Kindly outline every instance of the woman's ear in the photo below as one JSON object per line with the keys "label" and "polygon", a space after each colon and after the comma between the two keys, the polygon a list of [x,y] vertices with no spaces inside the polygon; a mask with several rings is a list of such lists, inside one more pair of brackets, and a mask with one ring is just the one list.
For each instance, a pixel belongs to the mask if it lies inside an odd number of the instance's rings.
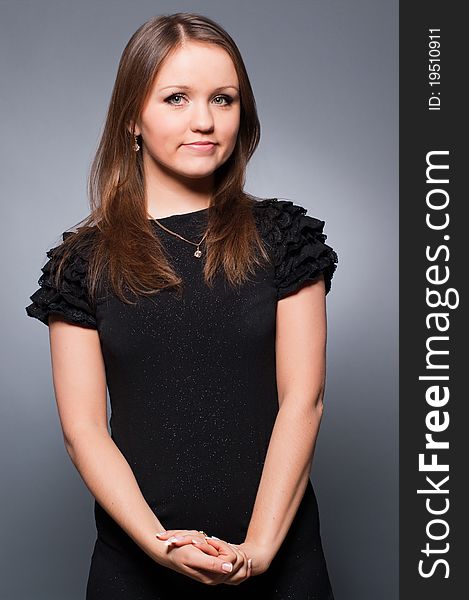
{"label": "woman's ear", "polygon": [[[134,122],[132,121],[130,121],[127,126],[129,133],[133,134],[132,133],[132,131]],[[134,130],[135,135],[139,136],[141,132],[140,129],[136,123],[135,125],[135,132]]]}

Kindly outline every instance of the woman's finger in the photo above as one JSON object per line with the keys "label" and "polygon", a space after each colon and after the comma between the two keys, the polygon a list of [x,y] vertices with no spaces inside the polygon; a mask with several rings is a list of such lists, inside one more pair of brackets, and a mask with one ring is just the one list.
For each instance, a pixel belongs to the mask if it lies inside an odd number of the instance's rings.
{"label": "woman's finger", "polygon": [[188,534],[202,534],[204,533],[196,530],[178,529],[168,529],[155,534],[157,538],[161,540],[168,539],[169,537]]}
{"label": "woman's finger", "polygon": [[202,552],[198,552],[194,553],[191,553],[189,558],[184,561],[186,567],[195,571],[205,571],[209,574],[218,576],[229,575],[234,569],[233,563],[229,561],[225,560],[225,558],[221,556],[211,556]]}
{"label": "woman's finger", "polygon": [[195,536],[199,533],[194,530],[182,530],[174,529],[172,530],[168,530],[156,534],[157,539],[161,541],[170,542],[175,542],[186,539],[186,536],[191,535]]}
{"label": "woman's finger", "polygon": [[198,548],[202,551],[210,555],[214,556],[218,556],[219,554],[218,550],[214,547],[212,545],[208,544],[205,538],[199,539],[198,539],[194,537],[190,540],[194,546]]}
{"label": "woman's finger", "polygon": [[163,533],[167,534],[163,536],[157,535],[158,539],[163,542],[168,546],[173,547],[179,547],[188,544],[192,544],[199,549],[208,554],[214,556],[218,556],[218,551],[212,546],[206,542],[205,536],[201,536],[201,532],[194,530],[171,530]]}
{"label": "woman's finger", "polygon": [[[223,546],[225,545],[235,553],[236,557],[232,573],[228,575],[228,577],[223,581],[228,585],[238,585],[252,576],[252,558],[248,558],[245,550],[238,545],[226,542],[215,537],[213,544],[218,549],[220,558],[224,554]],[[210,543],[213,537],[206,541]]]}
{"label": "woman's finger", "polygon": [[230,552],[234,552],[234,550],[236,546],[218,538],[214,536],[210,536],[206,538],[207,543],[214,547],[218,550],[222,550]]}
{"label": "woman's finger", "polygon": [[231,576],[224,582],[231,585],[237,585],[249,577],[248,558],[244,551],[235,544],[230,544],[230,543],[212,536],[211,538],[207,538],[207,542],[218,550],[219,554],[219,557],[223,557],[232,562],[234,566]]}
{"label": "woman's finger", "polygon": [[174,535],[176,535],[179,530],[166,530],[156,534],[157,539],[161,540],[165,540]]}
{"label": "woman's finger", "polygon": [[187,534],[181,536],[181,535],[169,538],[165,543],[168,547],[180,547],[185,545],[190,544],[194,546],[207,554],[214,556],[218,556],[219,553],[216,548],[207,543],[204,538],[196,538],[193,533],[192,535]]}

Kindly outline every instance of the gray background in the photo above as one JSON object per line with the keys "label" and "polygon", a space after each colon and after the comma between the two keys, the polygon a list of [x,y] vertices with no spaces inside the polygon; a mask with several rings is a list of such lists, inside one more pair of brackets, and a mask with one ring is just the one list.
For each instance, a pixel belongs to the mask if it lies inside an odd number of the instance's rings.
{"label": "gray background", "polygon": [[249,167],[247,190],[258,195],[288,198],[309,208],[309,214],[325,220],[328,241],[339,253],[339,264],[328,300],[328,374],[325,411],[311,475],[319,503],[323,541],[336,600],[385,600],[398,597],[398,14],[398,0],[215,2],[90,1],[0,1],[2,257],[2,394],[0,430],[2,551],[0,597],[6,600],[82,600],[95,535],[91,495],[65,452],[52,389],[48,334],[45,325],[26,317],[24,309],[36,287],[46,250],[59,241],[61,233],[87,215],[86,178],[107,107],[120,55],[132,32],[154,14],[188,11],[200,12],[220,22],[238,43],[253,84],[262,126],[262,141]]}

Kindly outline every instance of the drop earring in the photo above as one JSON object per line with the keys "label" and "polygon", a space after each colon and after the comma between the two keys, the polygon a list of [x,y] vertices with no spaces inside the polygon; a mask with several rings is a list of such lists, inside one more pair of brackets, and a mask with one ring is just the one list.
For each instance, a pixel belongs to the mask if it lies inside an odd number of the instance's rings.
{"label": "drop earring", "polygon": [[135,152],[138,152],[140,148],[140,147],[137,140],[137,135],[134,134],[134,144],[133,148]]}

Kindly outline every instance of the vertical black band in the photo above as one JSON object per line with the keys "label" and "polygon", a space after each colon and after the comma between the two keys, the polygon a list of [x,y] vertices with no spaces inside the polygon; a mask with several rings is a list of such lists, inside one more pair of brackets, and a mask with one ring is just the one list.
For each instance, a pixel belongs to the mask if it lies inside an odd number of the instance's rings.
{"label": "vertical black band", "polygon": [[469,576],[468,528],[469,398],[465,376],[469,374],[468,329],[463,323],[467,316],[467,298],[469,223],[466,210],[469,199],[465,179],[469,176],[467,144],[468,122],[468,100],[466,93],[468,74],[468,30],[462,15],[463,2],[400,2],[400,600],[454,600],[468,596],[467,583]]}

